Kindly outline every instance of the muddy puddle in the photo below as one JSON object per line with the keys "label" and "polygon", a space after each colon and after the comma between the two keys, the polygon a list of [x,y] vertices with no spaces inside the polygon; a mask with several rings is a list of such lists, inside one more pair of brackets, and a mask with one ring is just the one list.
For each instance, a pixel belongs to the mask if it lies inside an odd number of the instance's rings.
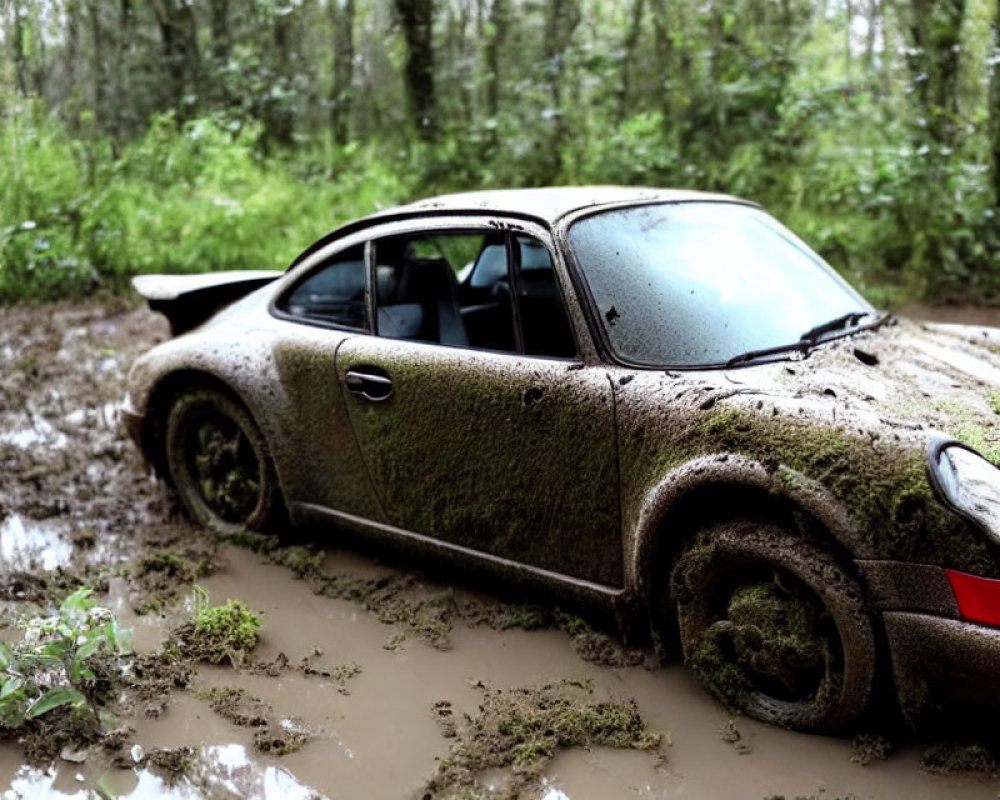
{"label": "muddy puddle", "polygon": [[[145,476],[113,418],[130,359],[167,333],[162,320],[117,300],[3,312],[0,349],[0,641],[19,640],[18,617],[52,614],[56,603],[81,585],[95,587],[94,599],[133,632],[135,655],[120,658],[108,675],[101,708],[115,717],[87,741],[61,740],[53,753],[38,736],[61,734],[56,729],[0,738],[0,798],[328,798],[521,797],[530,800],[739,797],[967,798],[997,796],[1000,780],[971,774],[933,775],[919,766],[928,743],[909,743],[863,767],[850,740],[795,734],[729,716],[679,665],[655,667],[649,654],[628,652],[553,609],[524,608],[408,572],[396,563],[336,547],[335,536],[277,549],[260,541],[214,542],[182,520],[173,501]],[[261,622],[250,646],[206,654],[191,637],[199,609],[231,599],[239,599]]]}

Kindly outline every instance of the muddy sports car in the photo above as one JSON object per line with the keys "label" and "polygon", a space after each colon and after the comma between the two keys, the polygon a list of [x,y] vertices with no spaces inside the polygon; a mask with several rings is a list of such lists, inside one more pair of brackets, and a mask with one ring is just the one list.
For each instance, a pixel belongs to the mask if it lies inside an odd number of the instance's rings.
{"label": "muddy sports car", "polygon": [[222,534],[310,524],[397,547],[560,602],[570,601],[616,623],[625,639],[650,638],[665,653],[678,643],[684,659],[723,702],[758,719],[805,730],[836,731],[853,726],[885,686],[911,718],[947,698],[996,700],[1000,663],[1000,473],[988,459],[1000,460],[1000,330],[921,325],[879,313],[801,241],[752,202],[693,192],[597,187],[480,192],[433,198],[347,223],[307,248],[286,271],[137,277],[134,286],[171,321],[173,337],[137,360],[131,371],[123,419],[149,464],[172,485],[193,520]]}

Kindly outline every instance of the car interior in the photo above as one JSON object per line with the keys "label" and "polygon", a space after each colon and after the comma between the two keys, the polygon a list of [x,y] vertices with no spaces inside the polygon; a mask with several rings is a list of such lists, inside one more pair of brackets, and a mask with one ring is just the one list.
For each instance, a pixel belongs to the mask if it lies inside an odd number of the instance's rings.
{"label": "car interior", "polygon": [[[375,286],[378,334],[387,337],[504,352],[519,352],[516,324],[520,323],[520,341],[524,354],[554,357],[574,357],[575,344],[548,250],[543,244],[529,236],[492,232],[483,234],[421,234],[386,237],[375,242]],[[293,315],[339,326],[361,329],[365,327],[365,266],[363,246],[339,254],[295,286],[278,306]]]}
{"label": "car interior", "polygon": [[[506,234],[394,237],[379,241],[376,246],[376,271],[379,335],[516,353],[515,316],[519,318],[525,354],[564,357],[575,356],[575,345],[548,251],[539,241],[525,235],[513,238],[518,269],[510,270]],[[457,270],[460,263],[446,254],[450,251],[467,251],[475,239],[475,259]]]}

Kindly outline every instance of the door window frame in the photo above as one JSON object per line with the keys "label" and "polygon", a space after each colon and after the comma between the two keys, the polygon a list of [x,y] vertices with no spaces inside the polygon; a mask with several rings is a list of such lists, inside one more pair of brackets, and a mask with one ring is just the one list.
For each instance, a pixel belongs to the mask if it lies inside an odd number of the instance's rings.
{"label": "door window frame", "polygon": [[[519,220],[504,220],[493,217],[486,221],[481,217],[435,217],[395,222],[365,230],[367,241],[365,246],[367,307],[370,335],[377,336],[376,259],[376,247],[378,240],[402,236],[425,234],[430,237],[453,235],[485,235],[503,232],[507,258],[508,277],[511,284],[513,324],[516,350],[493,350],[409,339],[400,340],[413,344],[534,359],[574,362],[582,361],[588,349],[582,338],[580,326],[576,324],[572,306],[578,303],[575,288],[564,272],[565,268],[551,235],[545,228]],[[552,271],[575,346],[576,354],[560,356],[525,353],[521,318],[519,309],[520,249],[516,241],[517,236],[531,237],[547,250],[552,267]]]}
{"label": "door window frame", "polygon": [[[351,236],[318,250],[300,264],[291,269],[279,280],[279,284],[268,306],[269,313],[276,318],[300,324],[346,332],[368,334],[371,330],[371,318],[368,312],[368,277],[366,236]],[[359,246],[364,248],[365,280],[364,291],[365,318],[363,327],[350,326],[336,323],[316,317],[312,317],[291,313],[281,306],[299,286],[345,253]]]}

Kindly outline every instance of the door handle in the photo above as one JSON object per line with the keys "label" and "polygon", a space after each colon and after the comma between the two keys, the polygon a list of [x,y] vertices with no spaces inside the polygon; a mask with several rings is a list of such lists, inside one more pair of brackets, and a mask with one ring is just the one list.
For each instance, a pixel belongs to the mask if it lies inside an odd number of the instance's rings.
{"label": "door handle", "polygon": [[392,393],[392,380],[387,376],[354,370],[349,370],[346,375],[346,386],[349,391],[373,402],[380,402],[388,399]]}

